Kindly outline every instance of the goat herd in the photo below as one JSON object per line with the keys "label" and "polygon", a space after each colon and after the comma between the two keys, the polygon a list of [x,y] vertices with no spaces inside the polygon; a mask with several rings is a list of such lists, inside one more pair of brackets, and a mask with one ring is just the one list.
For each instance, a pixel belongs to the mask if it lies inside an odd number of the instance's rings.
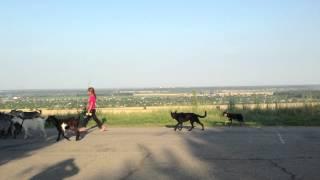
{"label": "goat herd", "polygon": [[41,132],[40,136],[41,134],[46,139],[47,135],[45,128],[46,123],[48,123],[55,126],[58,132],[58,136],[57,141],[59,141],[62,135],[65,139],[69,140],[69,137],[66,136],[67,132],[72,134],[72,132],[76,134],[76,140],[79,140],[80,136],[80,133],[78,129],[79,121],[81,116],[62,119],[55,116],[51,116],[45,117],[42,116],[42,111],[40,110],[30,112],[26,112],[19,110],[12,110],[11,112],[7,113],[0,112],[0,138],[6,138],[10,136],[15,138],[22,132],[24,132],[24,140],[31,136],[30,131],[36,131]]}

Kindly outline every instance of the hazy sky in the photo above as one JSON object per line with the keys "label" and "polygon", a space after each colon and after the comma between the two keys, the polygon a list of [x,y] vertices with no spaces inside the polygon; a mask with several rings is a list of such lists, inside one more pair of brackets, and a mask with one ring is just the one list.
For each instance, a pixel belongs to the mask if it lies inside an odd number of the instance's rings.
{"label": "hazy sky", "polygon": [[270,85],[289,84],[320,84],[320,1],[314,0],[254,0],[250,1],[240,0],[229,1],[199,0],[166,0],[156,1],[146,0],[82,1],[78,0],[56,1],[30,1],[9,0],[0,2],[0,89],[86,88],[89,84],[99,88],[180,86]]}

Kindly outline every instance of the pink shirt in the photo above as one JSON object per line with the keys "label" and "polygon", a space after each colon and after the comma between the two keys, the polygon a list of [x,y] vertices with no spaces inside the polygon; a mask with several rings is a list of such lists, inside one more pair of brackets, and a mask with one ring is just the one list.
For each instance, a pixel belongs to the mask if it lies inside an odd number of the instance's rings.
{"label": "pink shirt", "polygon": [[91,110],[96,109],[96,97],[93,95],[91,95],[88,100],[88,110]]}

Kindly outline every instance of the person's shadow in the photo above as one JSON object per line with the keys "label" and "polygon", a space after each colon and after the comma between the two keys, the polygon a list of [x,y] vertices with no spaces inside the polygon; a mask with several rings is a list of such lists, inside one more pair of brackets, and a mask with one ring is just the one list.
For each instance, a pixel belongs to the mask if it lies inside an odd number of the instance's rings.
{"label": "person's shadow", "polygon": [[59,180],[74,176],[74,175],[78,174],[80,170],[76,165],[74,162],[74,159],[70,159],[66,160],[54,165],[47,168],[45,170],[38,174],[32,177],[31,180],[48,179],[55,179]]}

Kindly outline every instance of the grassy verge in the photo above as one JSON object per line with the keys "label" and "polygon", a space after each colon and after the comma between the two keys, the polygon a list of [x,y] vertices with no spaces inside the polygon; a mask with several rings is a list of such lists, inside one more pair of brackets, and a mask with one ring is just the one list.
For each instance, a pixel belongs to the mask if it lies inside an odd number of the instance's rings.
{"label": "grassy verge", "polygon": [[[320,126],[320,106],[306,106],[302,107],[290,108],[268,109],[261,109],[257,108],[253,109],[234,109],[232,112],[242,113],[245,118],[246,125],[251,126]],[[132,112],[128,113],[124,112],[120,113],[98,113],[98,115],[102,120],[106,122],[108,126],[131,127],[161,127],[169,125],[175,125],[177,122],[170,117],[170,110],[159,109],[161,110],[157,110],[142,112]],[[225,122],[228,122],[227,119],[222,116],[222,111],[217,109],[206,109],[208,112],[208,117],[201,121],[208,127],[217,126],[221,126],[225,125]],[[205,109],[198,108],[185,108],[183,109],[178,109],[178,112],[194,112],[203,115]],[[90,121],[90,125],[94,125],[94,121]]]}
{"label": "grassy verge", "polygon": [[243,110],[243,113],[248,122],[256,125],[273,126],[277,125],[286,126],[320,126],[320,107],[319,105],[317,106],[307,106],[296,108],[292,108],[270,109],[263,109]]}

